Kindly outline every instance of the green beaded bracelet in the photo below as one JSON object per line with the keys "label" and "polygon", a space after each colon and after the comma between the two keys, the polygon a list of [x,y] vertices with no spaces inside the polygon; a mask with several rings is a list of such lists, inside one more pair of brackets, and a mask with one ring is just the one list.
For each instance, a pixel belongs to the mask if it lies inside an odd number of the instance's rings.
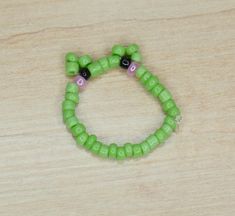
{"label": "green beaded bracelet", "polygon": [[[151,73],[141,62],[141,55],[139,51],[139,46],[135,44],[132,44],[126,47],[119,44],[113,46],[111,55],[103,57],[94,62],[88,54],[80,57],[73,53],[68,53],[65,58],[65,64],[66,74],[69,76],[75,76],[74,81],[67,84],[65,94],[65,98],[62,104],[63,119],[68,129],[72,134],[79,146],[83,146],[85,149],[102,158],[107,158],[121,160],[129,158],[138,158],[146,155],[162,143],[176,130],[178,122],[181,118],[180,110],[173,99],[171,94],[167,88],[162,84],[160,82],[157,76]],[[162,126],[140,143],[130,144],[132,143],[127,143],[122,146],[119,146],[114,143],[107,145],[99,141],[95,135],[91,135],[87,132],[85,127],[75,115],[75,110],[76,106],[79,102],[79,93],[87,84],[89,79],[96,77],[106,72],[110,69],[120,67],[126,69],[129,76],[135,76],[147,91],[151,93],[154,97],[158,99],[166,116],[163,122]]]}

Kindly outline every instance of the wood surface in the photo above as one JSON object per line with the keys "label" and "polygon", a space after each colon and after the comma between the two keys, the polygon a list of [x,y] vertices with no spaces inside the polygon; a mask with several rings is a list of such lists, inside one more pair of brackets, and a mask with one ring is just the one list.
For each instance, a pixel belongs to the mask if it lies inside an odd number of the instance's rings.
{"label": "wood surface", "polygon": [[[235,34],[235,0],[137,0],[133,1],[115,0],[88,1],[64,0],[13,0],[5,1],[1,0],[0,5],[0,64],[1,68],[0,95],[0,216],[110,216],[230,216],[235,215]],[[145,64],[169,88],[182,111],[183,120],[178,131],[167,142],[145,158],[134,161],[118,162],[98,159],[75,145],[75,142],[63,123],[61,113],[61,102],[63,98],[67,78],[64,71],[64,56],[69,50],[80,54],[90,54],[95,59],[110,53],[112,45],[116,43],[128,44],[134,42],[140,45]],[[114,70],[89,83],[86,90],[81,94],[81,102],[76,112],[86,125],[89,132],[94,133],[105,143],[115,142],[120,145],[126,142],[139,142],[161,125],[163,116],[160,106],[134,79],[130,78],[121,70]]]}

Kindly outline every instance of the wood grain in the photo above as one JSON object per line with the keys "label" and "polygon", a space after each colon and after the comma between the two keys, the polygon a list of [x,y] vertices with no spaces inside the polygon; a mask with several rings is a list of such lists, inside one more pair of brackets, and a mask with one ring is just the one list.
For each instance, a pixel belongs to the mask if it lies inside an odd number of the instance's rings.
{"label": "wood grain", "polygon": [[[1,67],[0,100],[0,216],[29,216],[100,215],[153,216],[158,215],[171,216],[175,215],[194,216],[235,216],[235,73],[235,0],[205,0],[201,1],[189,0],[168,0],[162,1],[148,0],[125,1],[121,0],[81,1],[43,0],[12,0],[0,2],[0,63]],[[64,73],[64,54],[69,51],[74,51],[80,54],[90,54],[95,58],[108,54],[114,42],[127,44],[132,42],[139,43],[146,64],[171,91],[182,110],[183,120],[178,132],[171,137],[164,145],[145,158],[135,161],[116,162],[101,160],[76,147],[75,143],[62,122],[60,106],[67,80]],[[129,78],[119,70],[115,70],[90,83],[81,96],[81,103],[77,112],[91,133],[95,133],[105,143],[115,142],[122,144],[127,141],[137,142],[143,139],[162,123],[163,116],[159,104],[151,98],[135,80]]]}

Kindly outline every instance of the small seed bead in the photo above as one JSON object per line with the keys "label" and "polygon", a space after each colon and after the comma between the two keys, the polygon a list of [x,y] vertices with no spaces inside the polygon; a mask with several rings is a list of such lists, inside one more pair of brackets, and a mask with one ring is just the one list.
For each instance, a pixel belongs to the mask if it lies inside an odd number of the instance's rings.
{"label": "small seed bead", "polygon": [[125,151],[124,147],[122,146],[118,146],[117,151],[117,158],[118,160],[122,160],[126,158]]}
{"label": "small seed bead", "polygon": [[99,151],[99,156],[101,156],[103,158],[107,158],[109,153],[109,147],[107,145],[103,144],[102,144]]}
{"label": "small seed bead", "polygon": [[92,77],[96,77],[101,74],[103,73],[103,69],[99,63],[98,62],[95,62],[91,63],[90,66],[89,64],[87,68],[88,68],[90,72]]}
{"label": "small seed bead", "polygon": [[139,46],[136,44],[133,44],[129,45],[126,49],[126,54],[130,56],[134,53],[135,53],[139,50]]}
{"label": "small seed bead", "polygon": [[66,54],[65,60],[68,62],[78,62],[78,58],[76,54],[71,52],[70,52]]}
{"label": "small seed bead", "polygon": [[79,70],[79,66],[77,62],[66,62],[66,74],[69,76],[74,76],[78,74]]}
{"label": "small seed bead", "polygon": [[128,143],[127,142],[124,146],[125,152],[126,157],[130,157],[128,158],[132,157],[133,153],[132,144]]}
{"label": "small seed bead", "polygon": [[76,137],[76,143],[83,146],[88,138],[88,135],[85,131],[83,132]]}
{"label": "small seed bead", "polygon": [[91,149],[94,144],[97,140],[97,137],[95,135],[91,135],[89,136],[88,137],[88,138],[85,143],[84,146],[85,148],[89,150],[90,149]]}
{"label": "small seed bead", "polygon": [[109,149],[109,157],[115,159],[116,159],[117,153],[117,145],[113,143],[114,144],[110,144]]}
{"label": "small seed bead", "polygon": [[84,68],[87,67],[91,62],[92,64],[92,59],[89,55],[85,55],[80,57],[79,58],[78,60],[80,67]]}
{"label": "small seed bead", "polygon": [[102,143],[98,141],[96,141],[91,148],[91,152],[95,154],[98,154],[101,147]]}
{"label": "small seed bead", "polygon": [[126,51],[124,47],[123,46],[118,44],[119,45],[114,45],[112,49],[112,53],[113,55],[117,55],[121,57],[124,56]]}

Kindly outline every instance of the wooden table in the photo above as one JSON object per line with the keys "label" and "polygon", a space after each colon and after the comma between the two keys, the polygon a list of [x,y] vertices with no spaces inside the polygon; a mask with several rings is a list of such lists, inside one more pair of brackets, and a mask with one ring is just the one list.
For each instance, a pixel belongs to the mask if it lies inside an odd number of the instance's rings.
{"label": "wooden table", "polygon": [[[0,216],[7,216],[104,216],[159,216],[230,216],[235,215],[235,58],[235,0],[200,0],[167,0],[163,1],[149,0],[124,1],[120,0],[82,1],[22,0],[0,1],[0,63],[1,67],[0,100]],[[112,45],[116,43],[139,43],[146,64],[171,91],[182,110],[183,120],[178,131],[162,146],[145,158],[134,161],[117,162],[98,159],[75,145],[75,142],[63,123],[61,113],[61,102],[63,98],[65,86],[69,79],[65,77],[64,66],[64,56],[69,50],[80,54],[90,54],[95,59],[110,53]],[[126,142],[139,142],[161,124],[163,116],[159,103],[153,100],[134,79],[130,78],[121,70],[114,70],[91,82],[81,96],[81,103],[76,112],[86,125],[89,132],[94,133],[105,143],[115,142],[120,145]]]}

